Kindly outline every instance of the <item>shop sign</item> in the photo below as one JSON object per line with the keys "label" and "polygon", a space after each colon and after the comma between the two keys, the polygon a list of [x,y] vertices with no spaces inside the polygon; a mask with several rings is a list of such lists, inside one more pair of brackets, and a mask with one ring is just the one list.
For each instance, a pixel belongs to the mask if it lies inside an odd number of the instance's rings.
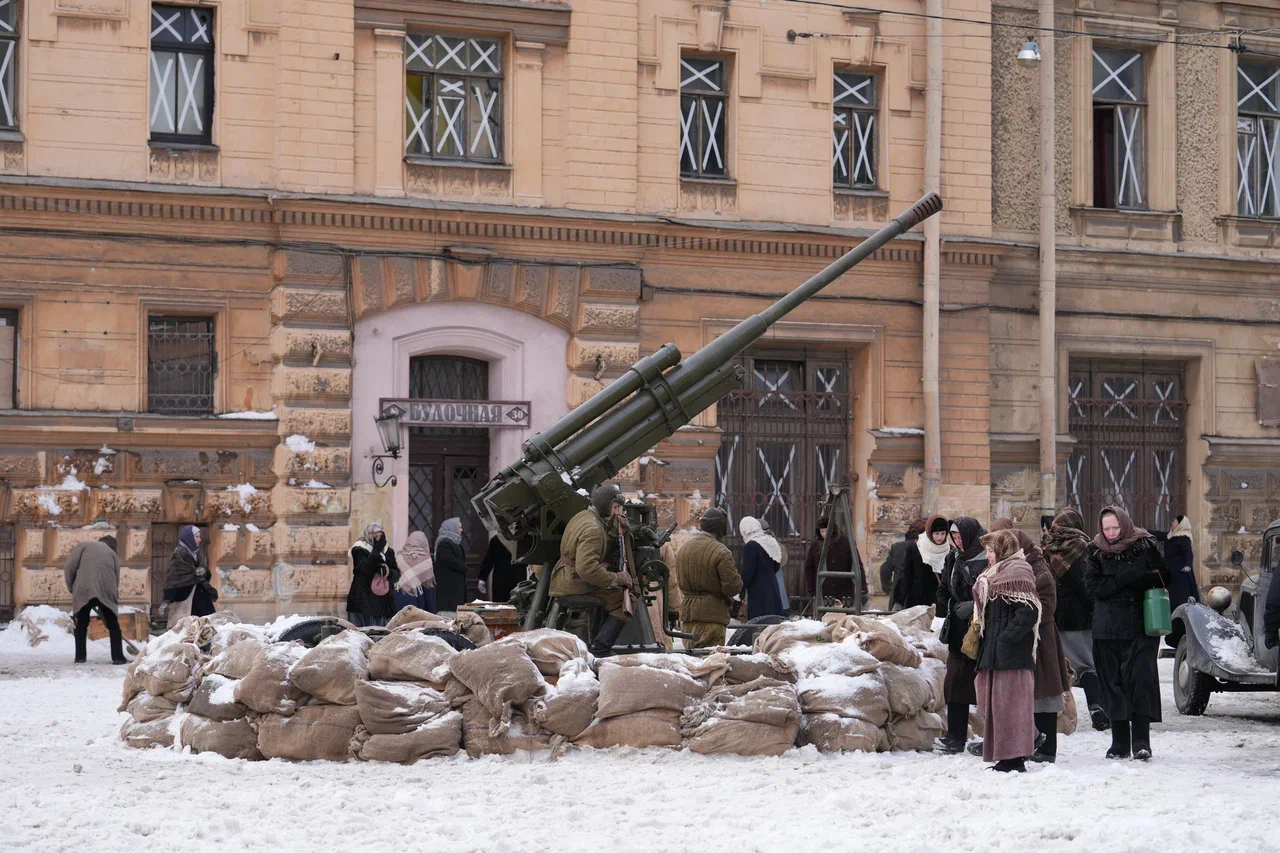
{"label": "shop sign", "polygon": [[529,428],[532,404],[528,401],[459,400],[453,399],[382,399],[379,410],[385,413],[393,405],[402,412],[400,420],[402,426],[436,427]]}

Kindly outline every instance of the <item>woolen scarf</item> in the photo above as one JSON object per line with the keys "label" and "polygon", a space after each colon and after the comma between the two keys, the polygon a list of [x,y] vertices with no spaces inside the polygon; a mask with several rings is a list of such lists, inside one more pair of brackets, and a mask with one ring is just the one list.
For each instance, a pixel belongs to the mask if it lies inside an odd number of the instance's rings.
{"label": "woolen scarf", "polygon": [[380,545],[374,541],[377,533],[381,532],[385,533],[383,527],[377,523],[369,523],[364,529],[360,542],[364,543],[370,551],[376,552],[380,552],[384,550],[386,546],[385,537]]}
{"label": "woolen scarf", "polygon": [[399,565],[401,570],[401,577],[396,586],[403,592],[409,595],[419,595],[424,588],[429,589],[436,587],[430,544],[425,534],[419,531],[413,531],[409,535],[400,553]]}
{"label": "woolen scarf", "polygon": [[[1140,541],[1154,539],[1147,530],[1135,526],[1127,512],[1120,507],[1108,506],[1099,513],[1100,532],[1095,536],[1093,542],[1103,552],[1113,554],[1121,554]],[[1119,536],[1113,541],[1107,540],[1101,532],[1101,519],[1107,514],[1114,514],[1120,526]]]}
{"label": "woolen scarf", "polygon": [[[924,532],[919,534],[916,541],[922,560],[931,567],[934,573],[940,575],[944,567],[945,561],[952,548],[949,535],[941,545],[935,544],[930,537],[930,532],[933,528],[934,519],[931,519]],[[947,530],[945,519],[942,519],[943,530]]]}
{"label": "woolen scarf", "polygon": [[195,560],[197,564],[199,563],[200,555],[198,546],[195,537],[199,529],[194,526],[185,526],[180,530],[179,539],[179,543]]}
{"label": "woolen scarf", "polygon": [[460,518],[455,517],[445,520],[441,525],[437,535],[436,554],[436,559],[439,559],[439,549],[442,543],[447,541],[452,542],[461,546],[462,542],[461,538],[462,532],[461,522]]}
{"label": "woolen scarf", "polygon": [[1171,531],[1168,537],[1170,539],[1178,537],[1183,537],[1192,538],[1192,531],[1189,518],[1184,516],[1177,523]]}
{"label": "woolen scarf", "polygon": [[1076,562],[1087,556],[1090,540],[1085,533],[1083,517],[1077,510],[1069,508],[1058,513],[1053,519],[1049,530],[1042,542],[1042,548],[1048,559],[1051,570],[1056,578],[1062,578]]}
{"label": "woolen scarf", "polygon": [[974,617],[978,622],[980,635],[985,626],[985,608],[990,602],[999,599],[1011,604],[1030,606],[1035,609],[1037,616],[1034,629],[1033,656],[1037,653],[1040,636],[1039,628],[1043,609],[1038,595],[1033,571],[1021,549],[984,571],[975,584],[973,596],[975,604]]}
{"label": "woolen scarf", "polygon": [[971,560],[980,554],[985,549],[980,540],[987,532],[975,518],[967,516],[960,516],[953,520],[949,531],[960,533],[962,547],[957,558],[957,562]]}
{"label": "woolen scarf", "polygon": [[759,520],[750,516],[744,516],[739,523],[739,532],[745,543],[754,542],[760,545],[768,556],[776,563],[781,563],[782,552],[781,546],[774,537],[765,533]]}

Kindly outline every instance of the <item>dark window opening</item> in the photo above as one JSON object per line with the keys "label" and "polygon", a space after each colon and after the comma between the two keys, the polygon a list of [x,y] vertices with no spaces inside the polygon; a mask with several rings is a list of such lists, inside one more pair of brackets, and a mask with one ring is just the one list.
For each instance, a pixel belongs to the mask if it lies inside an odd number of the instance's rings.
{"label": "dark window opening", "polygon": [[150,78],[149,124],[152,141],[206,144],[211,143],[214,100],[214,14],[213,9],[156,5],[151,8],[149,72]]}
{"label": "dark window opening", "polygon": [[680,140],[679,145],[681,176],[694,178],[705,177],[721,178],[727,176],[726,151],[727,101],[725,63],[719,59],[684,56],[681,60]]}
{"label": "dark window opening", "polygon": [[190,317],[151,316],[148,325],[148,411],[159,414],[182,416],[212,415],[214,409],[214,382],[217,371],[214,326],[214,318]]}
{"label": "dark window opening", "polygon": [[14,409],[18,407],[17,392],[18,350],[18,311],[0,309],[0,409]]}

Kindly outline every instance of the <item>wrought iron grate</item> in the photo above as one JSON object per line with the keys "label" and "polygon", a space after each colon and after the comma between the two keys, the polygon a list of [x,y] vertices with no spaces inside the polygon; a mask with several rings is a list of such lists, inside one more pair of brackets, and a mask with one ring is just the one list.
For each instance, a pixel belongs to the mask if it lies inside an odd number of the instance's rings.
{"label": "wrought iron grate", "polygon": [[430,465],[411,465],[410,470],[409,507],[409,529],[424,532],[430,541],[434,542],[435,524],[433,505],[435,477],[434,479],[435,467]]}
{"label": "wrought iron grate", "polygon": [[183,416],[212,415],[214,408],[214,382],[217,371],[214,326],[213,318],[152,316],[148,320],[148,410],[153,413]]}
{"label": "wrought iron grate", "polygon": [[12,619],[14,615],[14,600],[16,544],[15,528],[10,525],[0,526],[0,620]]}

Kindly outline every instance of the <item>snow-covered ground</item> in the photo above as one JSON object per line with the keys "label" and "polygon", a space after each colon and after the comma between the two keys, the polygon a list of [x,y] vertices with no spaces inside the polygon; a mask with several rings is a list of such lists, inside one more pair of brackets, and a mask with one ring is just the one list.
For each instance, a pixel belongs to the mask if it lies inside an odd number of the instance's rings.
{"label": "snow-covered ground", "polygon": [[89,664],[75,667],[66,635],[29,650],[0,636],[0,851],[276,851],[353,850],[489,853],[655,851],[946,851],[1057,851],[1254,853],[1278,849],[1275,795],[1280,779],[1280,694],[1215,695],[1204,718],[1181,718],[1172,707],[1169,661],[1162,662],[1167,721],[1154,729],[1155,760],[1146,765],[1102,760],[1110,736],[1084,730],[1060,741],[1060,763],[1010,777],[988,772],[977,758],[922,755],[821,755],[809,748],[774,759],[747,759],[654,751],[579,752],[552,763],[543,757],[431,760],[414,766],[232,761],[215,756],[129,750],[118,740],[121,667],[111,667],[105,641],[92,644]]}

